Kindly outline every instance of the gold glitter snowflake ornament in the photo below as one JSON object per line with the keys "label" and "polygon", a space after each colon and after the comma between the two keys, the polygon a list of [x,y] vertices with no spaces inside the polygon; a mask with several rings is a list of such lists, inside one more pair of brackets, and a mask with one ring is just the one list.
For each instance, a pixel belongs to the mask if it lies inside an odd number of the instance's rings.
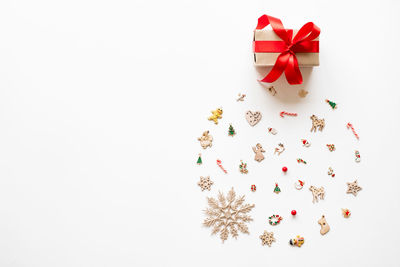
{"label": "gold glitter snowflake ornament", "polygon": [[256,206],[253,204],[244,204],[245,198],[243,195],[236,198],[236,194],[233,188],[228,193],[226,197],[220,191],[218,195],[218,200],[214,198],[210,197],[207,198],[209,207],[204,211],[208,217],[204,220],[203,225],[207,227],[213,227],[212,234],[216,234],[219,233],[222,241],[223,242],[228,239],[230,233],[232,237],[237,238],[239,231],[243,233],[249,234],[248,228],[246,223],[254,220],[247,214]]}

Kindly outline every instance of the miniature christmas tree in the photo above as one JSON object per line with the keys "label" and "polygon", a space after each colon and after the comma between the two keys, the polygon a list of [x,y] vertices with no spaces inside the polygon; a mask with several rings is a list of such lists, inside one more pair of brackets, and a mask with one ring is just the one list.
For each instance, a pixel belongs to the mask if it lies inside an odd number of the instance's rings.
{"label": "miniature christmas tree", "polygon": [[230,136],[234,136],[236,133],[231,123],[229,127],[228,134]]}
{"label": "miniature christmas tree", "polygon": [[333,108],[331,109],[336,109],[337,105],[337,104],[333,102],[328,100],[329,99],[324,100]]}
{"label": "miniature christmas tree", "polygon": [[199,156],[197,162],[198,165],[201,165],[202,163],[201,153],[199,153]]}
{"label": "miniature christmas tree", "polygon": [[274,189],[274,193],[279,194],[281,191],[277,183],[274,185],[276,185]]}

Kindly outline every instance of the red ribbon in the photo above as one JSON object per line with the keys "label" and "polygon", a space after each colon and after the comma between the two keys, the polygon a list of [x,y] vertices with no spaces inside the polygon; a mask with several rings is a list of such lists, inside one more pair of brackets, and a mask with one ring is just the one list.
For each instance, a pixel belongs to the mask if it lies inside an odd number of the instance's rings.
{"label": "red ribbon", "polygon": [[267,53],[280,53],[271,71],[260,81],[271,83],[277,80],[284,71],[287,80],[289,84],[301,84],[303,80],[298,64],[297,58],[295,54],[296,52],[306,53],[319,52],[319,41],[312,41],[320,35],[320,28],[315,25],[311,22],[306,23],[297,33],[292,40],[293,32],[294,31],[285,29],[280,19],[275,18],[267,15],[263,15],[258,20],[258,24],[255,30],[260,30],[270,25],[275,33],[277,34],[282,41],[254,41],[253,45],[254,49],[254,52]]}

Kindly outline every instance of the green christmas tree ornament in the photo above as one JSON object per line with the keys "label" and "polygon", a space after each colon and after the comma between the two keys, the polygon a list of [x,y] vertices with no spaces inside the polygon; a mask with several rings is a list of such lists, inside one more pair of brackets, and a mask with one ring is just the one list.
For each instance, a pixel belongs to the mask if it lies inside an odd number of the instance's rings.
{"label": "green christmas tree ornament", "polygon": [[201,165],[202,163],[201,153],[199,153],[199,156],[197,162],[198,165]]}
{"label": "green christmas tree ornament", "polygon": [[274,189],[274,193],[279,194],[281,191],[277,183],[274,185],[276,185]]}
{"label": "green christmas tree ornament", "polygon": [[325,101],[333,108],[331,109],[336,109],[337,105],[337,104],[327,99]]}
{"label": "green christmas tree ornament", "polygon": [[230,136],[234,136],[236,133],[231,123],[229,127],[228,134]]}

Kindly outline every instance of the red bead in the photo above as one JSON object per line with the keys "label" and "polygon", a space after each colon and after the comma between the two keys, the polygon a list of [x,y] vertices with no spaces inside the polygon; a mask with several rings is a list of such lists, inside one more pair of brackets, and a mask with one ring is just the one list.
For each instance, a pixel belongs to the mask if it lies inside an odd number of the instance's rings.
{"label": "red bead", "polygon": [[283,167],[282,170],[283,172],[287,172],[288,168],[287,167]]}
{"label": "red bead", "polygon": [[296,210],[292,210],[291,213],[293,216],[297,214]]}

